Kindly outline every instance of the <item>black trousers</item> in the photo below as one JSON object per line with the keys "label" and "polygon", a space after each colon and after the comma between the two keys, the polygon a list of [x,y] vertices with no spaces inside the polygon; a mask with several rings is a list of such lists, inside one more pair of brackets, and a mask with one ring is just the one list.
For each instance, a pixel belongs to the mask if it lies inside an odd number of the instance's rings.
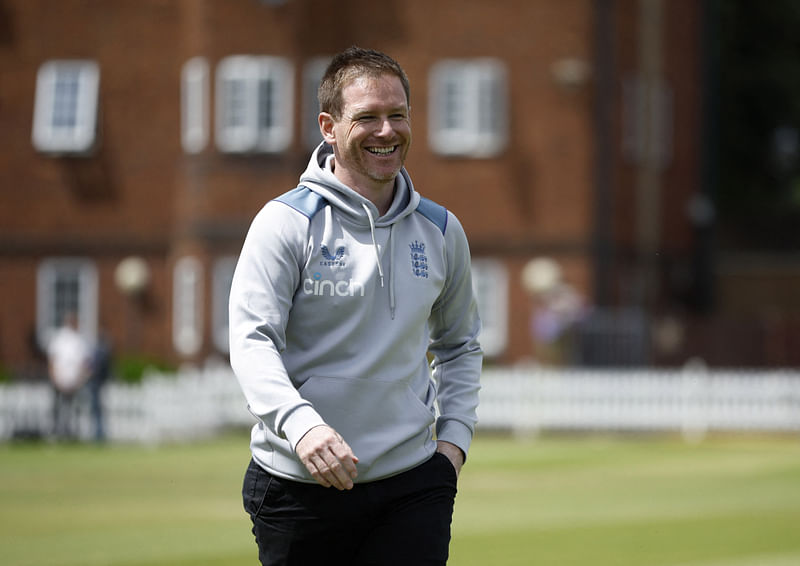
{"label": "black trousers", "polygon": [[251,460],[244,478],[243,491],[244,508],[251,516],[261,566],[308,566],[318,564],[328,566],[443,566],[447,563],[451,524],[457,481],[455,470],[447,457],[437,453],[430,460],[411,470],[386,479],[356,485],[348,491],[285,480],[271,475]]}

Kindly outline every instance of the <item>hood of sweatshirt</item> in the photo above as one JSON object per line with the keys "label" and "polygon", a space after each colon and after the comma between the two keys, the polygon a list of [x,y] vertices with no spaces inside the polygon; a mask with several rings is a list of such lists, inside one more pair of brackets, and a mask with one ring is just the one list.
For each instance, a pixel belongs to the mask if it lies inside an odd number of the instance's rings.
{"label": "hood of sweatshirt", "polygon": [[369,200],[338,180],[332,170],[333,148],[324,141],[315,149],[307,167],[300,177],[300,184],[307,187],[324,198],[331,205],[351,221],[366,226],[383,227],[391,225],[414,211],[419,204],[420,196],[414,189],[412,182],[405,168],[402,168],[395,181],[395,194],[389,209],[385,215],[380,216],[377,207]]}

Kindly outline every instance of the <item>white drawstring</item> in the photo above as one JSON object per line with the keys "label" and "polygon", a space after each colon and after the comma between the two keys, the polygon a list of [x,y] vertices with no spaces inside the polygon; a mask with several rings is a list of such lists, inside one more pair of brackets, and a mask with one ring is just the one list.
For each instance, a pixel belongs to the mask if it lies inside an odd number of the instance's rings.
{"label": "white drawstring", "polygon": [[375,236],[375,227],[373,218],[369,208],[366,203],[362,203],[362,206],[367,214],[369,222],[371,234],[373,245],[373,249],[379,274],[382,288],[384,287],[384,276],[378,251],[378,247]]}
{"label": "white drawstring", "polygon": [[394,223],[390,227],[390,232],[389,236],[390,244],[390,285],[389,289],[390,295],[390,313],[393,321],[395,317],[395,286],[394,267],[393,263],[394,257],[394,244],[393,233]]}

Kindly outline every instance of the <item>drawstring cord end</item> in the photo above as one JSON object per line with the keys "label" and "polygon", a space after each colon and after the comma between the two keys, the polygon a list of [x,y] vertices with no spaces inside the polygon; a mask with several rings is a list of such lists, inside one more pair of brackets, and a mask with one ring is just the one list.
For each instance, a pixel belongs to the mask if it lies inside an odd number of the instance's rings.
{"label": "drawstring cord end", "polygon": [[[385,288],[384,273],[382,268],[381,261],[378,251],[378,246],[375,235],[375,224],[369,208],[366,203],[361,203],[368,217],[373,247],[374,255],[379,276],[381,288]],[[389,241],[390,245],[389,259],[390,263],[390,285],[389,294],[391,319],[394,320],[395,316],[394,276],[394,268],[392,264],[394,252],[394,239],[392,238],[393,226],[390,229]]]}

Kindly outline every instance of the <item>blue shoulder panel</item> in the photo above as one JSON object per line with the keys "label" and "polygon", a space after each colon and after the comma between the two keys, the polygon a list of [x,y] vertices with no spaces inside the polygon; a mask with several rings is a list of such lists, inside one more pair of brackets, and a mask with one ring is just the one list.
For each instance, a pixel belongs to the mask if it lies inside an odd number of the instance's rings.
{"label": "blue shoulder panel", "polygon": [[444,234],[446,229],[448,216],[446,208],[422,196],[416,210],[426,218],[438,227],[440,231]]}
{"label": "blue shoulder panel", "polygon": [[310,219],[327,205],[324,198],[306,187],[302,185],[276,198],[276,201],[284,203]]}

